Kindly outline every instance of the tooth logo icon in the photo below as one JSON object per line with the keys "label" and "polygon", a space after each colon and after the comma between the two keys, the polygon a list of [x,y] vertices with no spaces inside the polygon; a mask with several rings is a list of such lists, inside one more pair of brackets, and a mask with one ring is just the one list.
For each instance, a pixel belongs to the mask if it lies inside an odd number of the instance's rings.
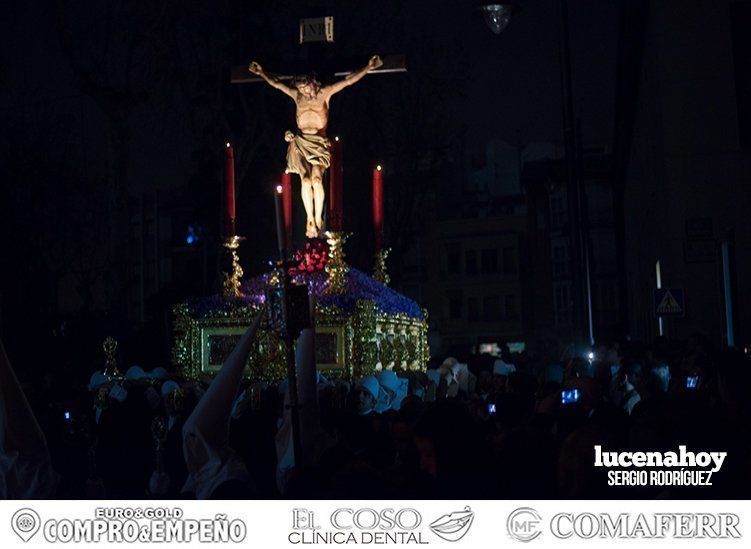
{"label": "tooth logo icon", "polygon": [[11,520],[11,525],[14,532],[25,542],[27,542],[36,534],[40,527],[40,520],[39,516],[33,509],[23,508],[16,511]]}
{"label": "tooth logo icon", "polygon": [[429,525],[432,532],[446,541],[453,542],[460,540],[467,533],[471,526],[474,518],[474,513],[467,505],[463,511],[455,512],[448,514],[442,516]]}

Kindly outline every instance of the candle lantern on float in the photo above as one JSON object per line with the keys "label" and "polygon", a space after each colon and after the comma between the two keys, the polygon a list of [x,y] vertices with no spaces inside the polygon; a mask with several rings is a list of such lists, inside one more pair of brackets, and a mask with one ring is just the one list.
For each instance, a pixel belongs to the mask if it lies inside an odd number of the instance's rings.
{"label": "candle lantern on float", "polygon": [[234,165],[234,150],[231,144],[227,141],[224,163],[224,186],[223,232],[224,236],[222,246],[226,249],[228,268],[223,274],[224,279],[223,286],[223,295],[227,297],[240,297],[241,279],[244,273],[239,261],[238,249],[244,238],[236,234],[235,172]]}
{"label": "candle lantern on float", "polygon": [[372,194],[373,220],[375,247],[374,266],[374,273],[373,277],[384,285],[388,285],[390,281],[390,277],[387,271],[386,260],[390,252],[389,248],[384,247],[384,184],[383,169],[381,165],[377,165],[373,170],[372,179]]}
{"label": "candle lantern on float", "polygon": [[291,175],[285,170],[282,175],[281,181],[283,202],[284,223],[286,240],[286,246],[287,250],[291,250],[293,246],[293,233],[292,228],[294,211],[293,206],[292,179]]}
{"label": "candle lantern on float", "polygon": [[104,367],[103,375],[111,379],[120,379],[123,377],[118,367],[117,360],[117,351],[118,343],[116,339],[110,336],[105,339],[102,346],[105,356],[105,369]]}

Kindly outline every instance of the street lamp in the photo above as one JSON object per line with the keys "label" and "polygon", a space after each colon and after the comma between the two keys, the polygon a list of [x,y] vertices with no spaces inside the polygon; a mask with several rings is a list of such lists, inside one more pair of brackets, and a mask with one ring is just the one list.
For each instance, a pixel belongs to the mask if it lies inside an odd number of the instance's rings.
{"label": "street lamp", "polygon": [[491,31],[497,35],[501,34],[508,25],[515,10],[515,6],[509,2],[502,2],[482,5],[480,9],[483,14],[484,19]]}

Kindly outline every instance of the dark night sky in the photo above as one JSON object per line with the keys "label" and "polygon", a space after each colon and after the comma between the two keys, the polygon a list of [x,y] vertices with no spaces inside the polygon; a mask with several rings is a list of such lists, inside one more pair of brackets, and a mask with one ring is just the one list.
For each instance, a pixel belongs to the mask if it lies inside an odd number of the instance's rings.
{"label": "dark night sky", "polygon": [[[560,141],[560,105],[558,55],[558,12],[556,0],[527,0],[520,2],[522,11],[500,37],[490,33],[478,15],[472,11],[473,2],[450,2],[451,7],[424,8],[424,24],[456,46],[468,62],[469,80],[455,106],[467,127],[472,145],[480,146],[491,137],[515,143],[518,134],[523,142]],[[53,11],[46,2],[17,2],[4,20],[3,41],[3,83],[0,98],[3,109],[28,109],[31,115],[42,108],[66,110],[83,122],[78,135],[71,135],[70,155],[96,154],[102,121],[95,107],[87,97],[80,98],[58,43]],[[610,145],[612,129],[617,19],[617,1],[571,0],[572,50],[576,105],[582,120],[585,142]],[[147,188],[152,185],[167,186],[186,178],[185,168],[189,163],[190,149],[181,109],[188,106],[176,104],[168,112],[148,104],[139,109],[132,142],[134,182]],[[378,30],[370,28],[367,41],[375,41]],[[268,21],[271,34],[276,22]]]}
{"label": "dark night sky", "polygon": [[[471,50],[472,72],[475,80],[467,86],[464,108],[467,120],[480,139],[495,137],[515,143],[517,129],[523,142],[560,140],[560,96],[558,46],[558,2],[554,0],[535,0],[521,3],[522,10],[500,37],[469,27],[460,35],[468,37],[467,50]],[[571,0],[570,6],[572,65],[577,110],[582,119],[583,132],[586,143],[610,145],[612,138],[618,9],[614,0]],[[477,25],[478,20],[470,20],[468,24]]]}
{"label": "dark night sky", "polygon": [[[413,190],[437,184],[457,185],[467,156],[481,157],[488,140],[529,143],[562,143],[557,0],[521,0],[521,11],[500,37],[487,29],[474,1],[337,1],[333,2],[164,0],[149,3],[120,0],[82,0],[78,2],[13,2],[0,22],[0,152],[0,244],[9,263],[18,266],[1,274],[0,307],[4,340],[20,347],[30,333],[48,333],[65,317],[82,318],[80,332],[92,361],[99,357],[98,341],[107,334],[142,330],[146,337],[131,337],[133,355],[162,359],[167,351],[165,321],[172,304],[190,295],[205,295],[216,290],[223,142],[233,140],[238,150],[238,232],[249,237],[240,250],[246,276],[264,272],[275,248],[271,190],[284,162],[283,132],[294,122],[290,99],[262,85],[229,86],[229,67],[258,59],[272,71],[298,57],[297,19],[310,15],[309,4],[328,5],[336,18],[336,50],[360,66],[373,54],[407,53],[408,74],[370,76],[333,100],[330,129],[345,138],[344,229],[355,233],[348,243],[348,262],[368,271],[373,245],[368,178],[373,164],[387,158],[386,243],[393,248],[392,267],[408,251],[409,241],[421,228]],[[613,130],[618,0],[569,0],[575,97],[585,144],[611,146]],[[111,145],[112,115],[83,90],[60,40],[60,28],[70,27],[72,47],[91,66],[102,50],[103,37],[112,37],[107,73],[121,89],[123,52],[136,31],[150,25],[154,10],[168,10],[153,38],[156,49],[145,48],[135,64],[135,89],[150,89],[145,101],[127,110],[127,147]],[[159,190],[162,210],[172,221],[171,245],[159,251],[181,265],[140,304],[147,311],[142,323],[131,321],[138,287],[130,261],[147,257],[139,247],[125,199]],[[184,253],[184,231],[194,223],[207,229],[203,246]],[[438,156],[448,158],[449,178],[433,167],[424,176],[415,165]],[[111,30],[101,24],[108,6],[129,16],[115,19]],[[126,148],[126,170],[115,169],[113,157]]]}
{"label": "dark night sky", "polygon": [[[492,35],[472,1],[446,2],[383,0],[379,2],[329,2],[336,17],[337,48],[360,65],[373,53],[407,53],[408,75],[371,76],[333,100],[330,128],[347,138],[345,164],[351,162],[345,182],[345,229],[355,231],[348,254],[353,266],[365,266],[371,261],[372,229],[367,221],[369,165],[384,156],[422,158],[425,153],[443,148],[429,144],[413,153],[411,145],[424,138],[410,132],[416,125],[430,139],[436,121],[450,120],[448,134],[470,154],[481,153],[490,139],[516,143],[562,142],[557,0],[520,0],[521,11],[501,36]],[[154,86],[147,100],[128,113],[127,193],[132,196],[158,189],[169,200],[188,202],[199,222],[219,227],[221,158],[224,141],[256,136],[259,148],[247,158],[245,177],[238,177],[238,220],[240,234],[253,235],[241,248],[246,275],[261,273],[274,249],[270,188],[284,161],[283,131],[294,121],[291,101],[276,91],[257,85],[245,85],[241,94],[227,84],[229,67],[255,59],[272,64],[297,57],[297,19],[310,14],[309,9],[289,0],[270,2],[182,2],[166,0],[152,4],[92,1],[65,7],[75,45],[86,56],[88,46],[95,55],[101,35],[117,35],[99,27],[105,6],[136,6],[150,17],[151,5],[175,11],[165,27],[179,38],[163,51],[147,51],[137,87]],[[6,237],[36,229],[26,210],[45,212],[39,239],[28,233],[28,243],[14,237],[12,256],[26,260],[29,246],[52,249],[71,246],[70,257],[85,256],[89,248],[108,250],[103,230],[128,232],[124,207],[117,222],[109,210],[107,185],[108,121],[98,103],[81,91],[59,39],[60,16],[57,2],[15,2],[0,23],[0,122],[6,131],[0,140],[1,160],[16,162],[0,197],[8,213]],[[617,0],[570,0],[574,94],[586,145],[611,145],[613,129],[618,5]],[[30,295],[51,319],[64,295],[72,296],[67,309],[76,309],[82,286],[95,286],[97,307],[122,312],[124,306],[111,303],[120,293],[108,273],[125,256],[112,251],[95,275],[59,290],[60,268],[40,262],[14,274],[9,293],[18,296],[18,304],[5,303],[5,309],[24,308]],[[387,244],[399,249],[392,240],[412,218],[409,208],[401,219],[393,213],[411,197],[396,182],[386,197]],[[206,51],[205,82],[198,78],[182,91],[175,76],[180,56],[190,61]],[[176,298],[206,290],[213,275],[208,273],[201,289],[191,286],[201,275],[176,277],[160,297],[170,304]],[[229,127],[211,115],[217,93],[225,98],[221,112],[228,117]],[[111,51],[112,75],[119,76],[118,37]],[[410,102],[420,97],[423,109],[412,125]],[[70,194],[66,185],[77,186],[78,195]],[[236,106],[242,99],[248,107],[245,113]],[[87,216],[105,218],[87,225]],[[50,288],[46,294],[35,290],[41,284]]]}

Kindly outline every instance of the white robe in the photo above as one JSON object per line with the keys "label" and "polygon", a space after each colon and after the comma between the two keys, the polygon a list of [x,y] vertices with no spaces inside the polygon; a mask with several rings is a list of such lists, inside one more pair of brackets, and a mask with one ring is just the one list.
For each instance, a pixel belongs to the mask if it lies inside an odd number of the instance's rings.
{"label": "white robe", "polygon": [[0,499],[25,499],[50,498],[54,496],[58,478],[52,467],[46,440],[27,401],[0,341]]}

